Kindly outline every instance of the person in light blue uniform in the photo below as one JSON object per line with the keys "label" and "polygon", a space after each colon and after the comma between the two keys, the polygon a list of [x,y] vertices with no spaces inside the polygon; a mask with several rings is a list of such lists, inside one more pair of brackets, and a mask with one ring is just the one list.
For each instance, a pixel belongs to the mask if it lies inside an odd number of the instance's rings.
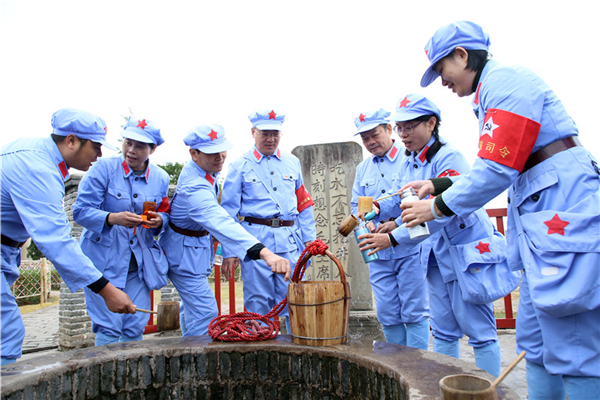
{"label": "person in light blue uniform", "polygon": [[579,142],[577,127],[554,92],[536,74],[523,67],[502,65],[489,57],[489,37],[478,24],[459,20],[437,30],[424,48],[431,62],[420,83],[425,87],[441,75],[441,82],[460,97],[473,95],[472,105],[479,122],[479,154],[469,174],[454,182],[445,178],[409,183],[419,191],[419,196],[435,195],[435,199],[404,204],[402,218],[409,226],[433,219],[431,203],[436,214],[466,216],[508,188],[508,254],[511,267],[524,273],[517,316],[517,351],[526,350],[529,399],[585,399],[600,398],[600,268],[589,268],[600,265],[600,173],[597,162]]}
{"label": "person in light blue uniform", "polygon": [[[378,252],[379,260],[368,263],[371,285],[375,299],[378,319],[381,324],[387,342],[399,344],[427,350],[429,342],[429,304],[426,280],[426,265],[421,258],[421,244],[416,243],[413,247],[397,250],[392,248]],[[400,166],[403,161],[404,148],[392,138],[392,127],[386,119],[390,113],[382,109],[372,112],[361,113],[354,121],[357,128],[356,135],[360,135],[364,146],[372,155],[357,166],[351,203],[352,214],[358,213],[358,196],[369,196],[376,199],[385,195],[393,186],[393,182],[399,180]],[[387,233],[397,228],[396,222],[391,220],[379,223],[375,226],[368,224],[372,232]]]}
{"label": "person in light blue uniform", "polygon": [[[484,210],[480,208],[465,218],[454,216],[429,223],[430,238],[424,242],[430,244],[426,249],[427,282],[429,288],[430,310],[433,339],[433,351],[460,358],[460,340],[465,333],[469,338],[469,343],[474,349],[476,365],[495,376],[499,376],[501,360],[495,320],[492,304],[474,304],[464,301],[457,279],[448,243],[443,235],[443,229],[451,245],[465,244],[499,235]],[[411,181],[441,176],[457,177],[469,172],[469,166],[461,152],[440,138],[439,132],[441,113],[438,107],[425,96],[410,94],[399,100],[394,113],[389,119],[395,123],[394,129],[404,144],[406,152],[392,186],[396,191]],[[393,245],[394,251],[402,254],[412,249],[419,240],[410,239],[409,232],[398,219],[398,226],[387,235],[381,234],[360,237],[362,249],[375,249],[379,251]],[[400,217],[400,195],[379,201],[380,212],[378,218]]]}
{"label": "person in light blue uniform", "polygon": [[[81,248],[99,270],[116,286],[122,289],[140,309],[149,309],[151,290],[143,278],[153,270],[148,264],[155,262],[150,252],[143,250],[155,247],[160,252],[154,238],[168,221],[169,202],[168,197],[169,176],[166,172],[149,161],[149,157],[164,141],[159,130],[152,121],[131,116],[120,134],[123,138],[122,155],[98,160],[83,177],[79,185],[77,198],[73,206],[73,215],[75,222],[84,227],[80,241]],[[108,310],[100,297],[90,289],[85,288],[86,307],[92,321],[92,330],[96,333],[95,346],[119,342],[142,340],[144,330],[149,315],[140,312],[130,315],[116,315]],[[157,206],[146,214],[149,219],[142,224],[143,202],[154,202]]]}
{"label": "person in light blue uniform", "polygon": [[[255,142],[253,148],[230,165],[223,187],[222,206],[236,221],[242,216],[241,224],[246,231],[254,236],[276,253],[295,265],[304,247],[317,238],[313,214],[313,201],[304,185],[300,163],[296,157],[283,151],[279,148],[282,126],[285,116],[272,110],[261,110],[248,115],[252,125],[251,132]],[[247,311],[264,315],[287,296],[287,286],[282,277],[273,274],[264,262],[257,260],[248,260],[243,263],[241,271],[244,284],[244,304]],[[238,262],[232,255],[231,249],[224,245],[223,250],[224,263],[223,270],[226,276],[233,272]],[[289,314],[286,306],[279,315],[284,318]]]}
{"label": "person in light blue uniform", "polygon": [[201,125],[191,130],[184,139],[184,143],[190,147],[191,161],[185,164],[180,174],[175,194],[172,200],[168,225],[160,235],[159,242],[166,253],[169,264],[169,277],[177,289],[182,301],[185,318],[185,336],[204,335],[208,333],[208,325],[218,314],[215,298],[208,282],[213,258],[212,236],[237,257],[245,261],[262,259],[273,273],[285,275],[285,281],[290,279],[290,262],[272,252],[262,243],[243,229],[217,202],[219,189],[217,178],[232,144],[227,140],[222,126],[216,125]]}
{"label": "person in light blue uniform", "polygon": [[96,159],[102,155],[101,145],[115,149],[106,142],[106,124],[100,117],[82,110],[67,108],[56,111],[52,117],[53,132],[49,138],[23,138],[10,143],[3,147],[0,159],[1,178],[0,182],[1,274],[0,356],[2,365],[10,364],[20,357],[25,331],[20,312],[10,288],[18,277],[22,245],[31,237],[41,251],[53,264],[70,290],[74,292],[86,286],[102,297],[111,311],[121,313],[135,313],[135,307],[127,295],[110,283],[81,250],[76,240],[70,236],[71,228],[63,208],[64,182],[69,178],[69,167],[86,171]]}

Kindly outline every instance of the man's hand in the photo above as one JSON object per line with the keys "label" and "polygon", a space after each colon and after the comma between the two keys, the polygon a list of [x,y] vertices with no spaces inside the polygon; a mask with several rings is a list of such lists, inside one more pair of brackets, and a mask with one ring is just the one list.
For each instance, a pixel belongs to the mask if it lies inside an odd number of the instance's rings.
{"label": "man's hand", "polygon": [[[392,231],[398,227],[397,223],[394,221],[388,221],[384,223],[380,225],[379,225],[375,231],[375,233],[388,233]],[[373,229],[369,231],[373,232]]]}
{"label": "man's hand", "polygon": [[118,289],[113,285],[109,282],[98,294],[102,296],[108,308],[112,312],[121,314],[124,313],[128,313],[132,314],[136,312],[136,306],[132,302],[128,295],[122,291]]}
{"label": "man's hand", "polygon": [[[138,225],[143,222],[141,216],[130,212],[125,211],[123,212],[113,213],[109,213],[107,221],[109,225],[118,225],[130,228]],[[161,223],[162,225],[162,218]]]}
{"label": "man's hand", "polygon": [[225,258],[221,267],[221,271],[224,276],[228,279],[230,279],[234,276],[235,270],[239,264],[239,258],[235,257],[230,257],[232,258]]}
{"label": "man's hand", "polygon": [[401,195],[403,190],[407,188],[412,187],[415,191],[420,200],[429,195],[434,195],[435,191],[432,180],[420,180],[418,181],[413,181],[408,183],[402,187],[399,191],[399,195]]}
{"label": "man's hand", "polygon": [[290,263],[288,260],[278,256],[265,247],[260,252],[260,256],[267,264],[271,268],[272,272],[279,274],[285,274],[284,281],[289,281],[291,274],[291,270]]}
{"label": "man's hand", "polygon": [[363,234],[357,237],[359,248],[361,251],[368,250],[373,250],[366,254],[369,256],[374,254],[378,251],[391,247],[391,243],[389,237],[387,233],[366,233],[368,234]]}

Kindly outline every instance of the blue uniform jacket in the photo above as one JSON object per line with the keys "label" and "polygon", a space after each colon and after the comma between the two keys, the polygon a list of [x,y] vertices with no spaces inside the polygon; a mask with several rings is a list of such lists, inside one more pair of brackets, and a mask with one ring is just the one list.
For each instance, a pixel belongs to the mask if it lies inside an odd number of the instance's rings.
{"label": "blue uniform jacket", "polygon": [[[19,139],[3,147],[1,158],[1,203],[0,214],[2,234],[18,242],[26,241],[30,236],[41,251],[55,266],[69,289],[74,292],[100,279],[103,275],[84,254],[76,240],[70,236],[71,228],[63,208],[64,182],[69,176],[68,169],[58,148],[51,137]],[[2,271],[11,285],[19,277],[20,249],[2,245]],[[5,254],[11,254],[10,259],[5,259]]]}
{"label": "blue uniform jacket", "polygon": [[[177,227],[194,231],[203,230],[209,231],[223,246],[228,248],[234,255],[242,260],[246,258],[247,251],[259,241],[244,230],[218,203],[218,185],[216,181],[216,177],[203,170],[192,160],[183,167],[179,178],[175,195],[171,201],[170,221]],[[170,265],[177,265],[187,267],[190,272],[205,274],[209,274],[211,269],[211,261],[213,257],[212,244],[210,235],[199,237],[184,236],[167,227],[160,236],[159,241],[167,256]]]}
{"label": "blue uniform jacket", "polygon": [[[303,248],[304,243],[317,239],[312,205],[298,212],[296,191],[303,186],[303,179],[299,160],[293,155],[278,150],[272,155],[267,157],[254,148],[232,163],[229,167],[223,189],[222,206],[231,216],[237,220],[239,216],[262,218],[279,218],[285,220],[294,220],[295,224],[290,227],[271,228],[267,226],[242,222],[246,230],[257,238],[267,247],[277,253],[283,253]],[[224,246],[224,258],[231,257],[229,247]]]}
{"label": "blue uniform jacket", "polygon": [[[401,168],[405,155],[404,156],[405,149],[402,145],[395,141],[387,153],[382,157],[372,156],[362,161],[356,168],[356,178],[354,182],[352,194],[351,207],[352,213],[356,215],[358,208],[358,196],[369,196],[375,199],[382,197],[391,192],[394,187],[394,182],[400,181]],[[403,247],[389,248],[379,252],[378,253],[381,260],[399,259],[418,252],[419,250],[419,244],[415,242],[412,247],[408,246]],[[399,208],[395,210],[399,213]]]}
{"label": "blue uniform jacket", "polygon": [[135,256],[140,273],[144,273],[142,247],[149,248],[159,232],[138,226],[134,229],[118,225],[108,226],[105,223],[108,214],[126,211],[141,215],[144,201],[154,201],[163,220],[163,229],[168,223],[168,196],[169,176],[164,170],[150,163],[143,175],[136,176],[121,156],[99,159],[82,178],[79,186],[77,199],[73,206],[73,216],[75,221],[85,228],[82,233],[80,243],[85,254],[92,260],[94,264],[116,287],[125,288],[132,251]]}
{"label": "blue uniform jacket", "polygon": [[[496,231],[484,209],[480,208],[465,217],[455,216],[427,222],[430,232],[429,242],[436,258],[443,279],[446,283],[456,279],[456,275],[448,245],[442,235],[441,229],[444,229],[452,245],[465,244],[484,239],[488,239],[495,235]],[[433,136],[426,147],[416,156],[405,157],[399,173],[400,180],[394,183],[396,191],[406,183],[416,180],[421,180],[439,177],[458,177],[469,172],[469,165],[461,152],[450,144],[443,145],[430,162],[426,161],[425,154],[429,147],[434,141]],[[379,218],[398,216],[400,202],[399,195],[380,201],[381,211]],[[396,251],[412,246],[420,241],[411,239],[407,230],[398,218],[399,227],[394,230],[392,234],[399,244]],[[493,247],[493,251],[505,253],[505,243],[502,239],[499,250]]]}

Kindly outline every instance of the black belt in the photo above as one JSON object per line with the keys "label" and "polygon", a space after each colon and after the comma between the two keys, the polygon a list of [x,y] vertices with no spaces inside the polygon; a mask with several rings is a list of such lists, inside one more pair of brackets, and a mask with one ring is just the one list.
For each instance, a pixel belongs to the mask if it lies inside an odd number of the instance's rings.
{"label": "black belt", "polygon": [[26,243],[26,241],[22,242],[18,242],[13,240],[2,234],[1,237],[1,244],[9,246],[9,247],[20,248]]}
{"label": "black belt", "polygon": [[523,169],[522,173],[528,170],[556,154],[574,147],[581,146],[581,144],[577,136],[572,136],[567,138],[561,139],[551,143],[545,146],[539,150],[531,154],[527,160]]}
{"label": "black belt", "polygon": [[173,231],[182,235],[192,237],[201,237],[205,236],[209,234],[209,232],[205,230],[196,230],[198,231],[180,228],[175,225],[170,221],[169,220],[169,225]]}
{"label": "black belt", "polygon": [[246,222],[273,227],[275,228],[283,226],[293,226],[295,222],[294,220],[284,220],[277,218],[270,219],[266,219],[251,217],[243,217]]}

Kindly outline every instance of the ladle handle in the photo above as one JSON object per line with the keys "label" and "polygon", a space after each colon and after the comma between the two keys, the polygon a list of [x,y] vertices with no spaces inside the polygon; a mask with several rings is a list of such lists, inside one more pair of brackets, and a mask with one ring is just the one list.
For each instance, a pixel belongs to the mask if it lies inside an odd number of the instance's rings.
{"label": "ladle handle", "polygon": [[512,361],[507,367],[496,379],[493,383],[493,387],[497,387],[512,370],[525,356],[527,352],[523,351],[517,356],[517,358]]}
{"label": "ladle handle", "polygon": [[159,314],[155,311],[147,310],[146,309],[136,308],[136,311],[145,312],[143,313]]}
{"label": "ladle handle", "polygon": [[395,192],[397,193],[395,193],[381,197],[377,199],[373,200],[374,201],[378,201],[394,196],[398,195],[399,193]]}

